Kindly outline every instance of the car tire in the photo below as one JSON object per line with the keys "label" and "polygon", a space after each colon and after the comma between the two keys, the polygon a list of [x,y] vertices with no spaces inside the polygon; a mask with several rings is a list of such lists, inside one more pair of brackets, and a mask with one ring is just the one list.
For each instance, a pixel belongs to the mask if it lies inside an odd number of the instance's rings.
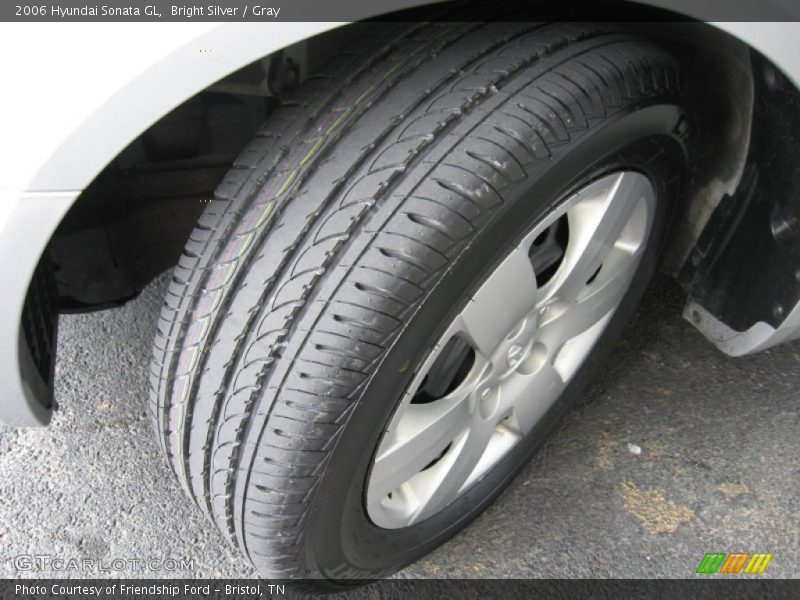
{"label": "car tire", "polygon": [[[417,559],[465,527],[505,488],[590,381],[632,314],[656,266],[686,181],[692,151],[685,78],[673,57],[635,35],[605,24],[551,23],[450,23],[421,25],[375,24],[295,91],[269,119],[224,179],[194,230],[172,278],[159,322],[152,363],[152,414],[162,449],[184,490],[265,577],[309,580],[332,589],[392,573]],[[545,398],[531,386],[500,416],[512,376],[523,385],[542,362],[544,324],[580,302],[566,293],[520,318],[523,303],[560,278],[582,235],[574,207],[610,206],[622,188],[633,194],[621,225],[598,242],[607,253],[639,240],[612,307],[574,358],[557,389],[523,428],[526,398]],[[422,500],[385,493],[382,449],[397,443],[404,410],[429,410],[482,377],[495,387],[469,391],[465,419],[491,421],[491,436],[504,427],[515,435],[513,444],[447,492],[430,492],[439,503],[412,515]],[[415,466],[422,475],[461,461],[456,434],[444,448]],[[588,287],[617,277],[609,255],[586,277]],[[474,331],[443,337],[475,305],[481,310],[470,317]],[[502,266],[524,255],[538,265],[532,276]],[[474,374],[485,346],[473,347],[477,329],[490,331],[481,373]]]}

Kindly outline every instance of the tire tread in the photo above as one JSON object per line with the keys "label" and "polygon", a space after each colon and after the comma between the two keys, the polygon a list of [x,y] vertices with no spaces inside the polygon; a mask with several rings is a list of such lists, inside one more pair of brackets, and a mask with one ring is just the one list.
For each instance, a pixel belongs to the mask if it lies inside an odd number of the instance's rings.
{"label": "tire tread", "polygon": [[[263,574],[275,577],[312,576],[303,547],[315,491],[363,387],[409,318],[448,268],[503,203],[504,193],[594,126],[619,110],[658,94],[684,95],[685,85],[679,67],[667,54],[611,26],[585,24],[466,24],[377,25],[308,81],[266,123],[226,175],[190,237],[169,286],[159,320],[151,367],[151,412],[163,452],[186,492]],[[362,100],[347,106],[342,98]]]}

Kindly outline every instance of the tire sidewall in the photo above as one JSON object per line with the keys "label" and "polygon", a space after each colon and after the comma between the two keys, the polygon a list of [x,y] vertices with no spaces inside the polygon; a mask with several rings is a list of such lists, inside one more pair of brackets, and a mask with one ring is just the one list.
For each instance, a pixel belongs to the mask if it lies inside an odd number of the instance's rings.
{"label": "tire sidewall", "polygon": [[[685,183],[686,148],[684,111],[674,104],[651,104],[632,107],[587,130],[575,142],[553,151],[553,157],[530,166],[524,181],[503,190],[504,201],[483,230],[477,233],[417,308],[373,372],[342,429],[313,499],[306,543],[307,571],[311,576],[327,578],[331,585],[348,585],[360,580],[384,576],[410,563],[446,540],[480,514],[513,479],[575,402],[630,319],[655,269]],[[622,168],[644,173],[656,190],[656,214],[642,260],[629,290],[594,348],[563,393],[534,429],[479,481],[446,508],[422,522],[406,528],[390,530],[376,527],[366,514],[364,495],[374,452],[415,370],[420,364],[470,292],[475,290],[516,241],[572,192],[603,175]]]}

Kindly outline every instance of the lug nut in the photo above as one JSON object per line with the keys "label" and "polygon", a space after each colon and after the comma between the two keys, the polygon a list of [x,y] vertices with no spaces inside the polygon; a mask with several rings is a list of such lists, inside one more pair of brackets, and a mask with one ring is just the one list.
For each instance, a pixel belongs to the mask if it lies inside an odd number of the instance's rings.
{"label": "lug nut", "polygon": [[522,345],[515,344],[510,346],[507,352],[507,362],[509,367],[515,367],[521,360],[524,354],[524,349]]}

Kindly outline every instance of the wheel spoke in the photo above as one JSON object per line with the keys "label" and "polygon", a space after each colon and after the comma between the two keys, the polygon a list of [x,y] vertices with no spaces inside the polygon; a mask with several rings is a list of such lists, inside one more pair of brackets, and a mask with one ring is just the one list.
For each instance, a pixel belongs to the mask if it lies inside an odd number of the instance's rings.
{"label": "wheel spoke", "polygon": [[459,493],[462,487],[478,464],[489,443],[493,429],[483,423],[474,426],[465,434],[456,447],[451,449],[443,459],[447,462],[443,467],[441,476],[438,481],[434,483],[434,490],[427,498],[422,501],[411,522],[420,520],[448,505]]}
{"label": "wheel spoke", "polygon": [[394,436],[394,442],[386,448],[382,448],[374,463],[370,492],[373,500],[377,501],[419,472],[427,465],[438,457],[442,452],[469,424],[468,407],[463,393],[426,404],[409,404],[402,418],[394,430],[387,433]]}
{"label": "wheel spoke", "polygon": [[604,277],[597,279],[574,303],[563,305],[555,305],[545,314],[538,331],[538,340],[547,347],[549,352],[554,353],[567,341],[587,330],[616,308],[629,287],[639,261],[627,254],[615,267],[612,273],[603,273]]}
{"label": "wheel spoke", "polygon": [[508,331],[526,315],[533,310],[537,299],[537,287],[532,265],[528,255],[524,249],[516,247],[502,262],[474,295],[465,308],[460,317],[463,330],[477,352],[488,358]]}
{"label": "wheel spoke", "polygon": [[563,262],[550,287],[548,298],[557,296],[559,300],[573,301],[583,289],[588,281],[601,266],[626,226],[635,208],[651,189],[649,181],[643,176],[634,172],[625,172],[613,177],[605,178],[591,185],[580,195],[584,197],[568,210],[569,238]]}

